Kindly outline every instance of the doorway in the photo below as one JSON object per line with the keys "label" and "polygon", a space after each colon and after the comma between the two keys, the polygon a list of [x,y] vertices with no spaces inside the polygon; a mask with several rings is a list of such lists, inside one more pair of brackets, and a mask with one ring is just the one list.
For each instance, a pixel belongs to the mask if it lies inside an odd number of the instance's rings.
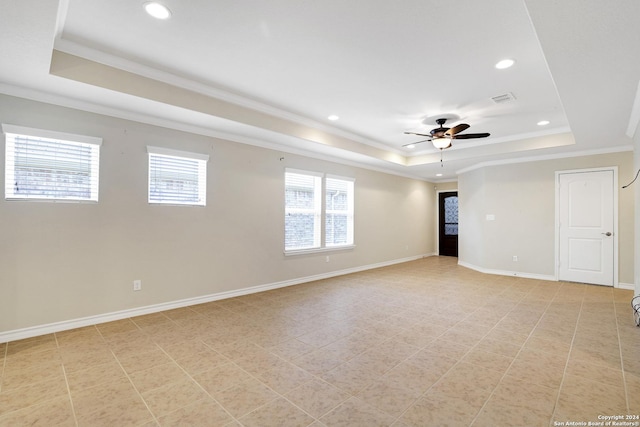
{"label": "doorway", "polygon": [[615,266],[617,234],[616,220],[617,216],[617,171],[614,167],[605,169],[557,172],[557,251],[557,265],[558,279],[562,280],[609,286],[615,286],[617,276]]}
{"label": "doorway", "polygon": [[458,194],[456,190],[449,192],[443,192],[439,193],[439,255],[457,257],[458,255]]}

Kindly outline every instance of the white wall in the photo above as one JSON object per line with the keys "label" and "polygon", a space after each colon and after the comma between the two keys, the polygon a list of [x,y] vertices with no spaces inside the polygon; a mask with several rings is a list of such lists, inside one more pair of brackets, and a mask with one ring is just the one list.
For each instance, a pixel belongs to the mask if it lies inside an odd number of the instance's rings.
{"label": "white wall", "polygon": [[[555,276],[555,171],[610,166],[618,166],[619,181],[626,181],[633,173],[633,156],[631,152],[617,153],[486,167],[459,175],[460,230],[459,243],[460,263],[473,266],[482,270],[520,273],[534,277],[538,276],[549,278]],[[634,284],[634,196],[632,191],[619,189],[619,283]],[[495,215],[495,221],[487,221],[486,214]],[[514,255],[518,256],[518,262],[511,260]]]}
{"label": "white wall", "polygon": [[[99,204],[7,201],[0,197],[0,333],[57,322],[286,281],[416,257],[435,252],[433,232],[435,195],[433,184],[354,167],[211,138],[7,96],[0,96],[0,122],[30,127],[102,137]],[[355,178],[355,249],[330,253],[330,263],[325,262],[326,253],[285,257],[283,253],[284,201],[284,171],[286,167],[318,171]],[[207,207],[152,206],[147,203],[147,144],[209,154]],[[143,291],[132,292],[133,279],[142,279]],[[0,155],[0,178],[4,183],[4,152],[2,148]]]}

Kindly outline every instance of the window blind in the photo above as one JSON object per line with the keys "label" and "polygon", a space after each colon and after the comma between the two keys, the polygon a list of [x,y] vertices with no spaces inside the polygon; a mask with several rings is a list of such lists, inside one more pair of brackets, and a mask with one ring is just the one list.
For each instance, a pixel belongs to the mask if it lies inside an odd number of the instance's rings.
{"label": "window blind", "polygon": [[[208,156],[171,150],[148,147],[149,157],[149,184],[148,199],[149,203],[177,204],[206,206],[206,165]],[[179,155],[168,153],[179,153]]]}
{"label": "window blind", "polygon": [[[4,125],[6,147],[5,184],[5,198],[9,200],[22,199],[34,199],[80,201],[98,201],[99,175],[99,143],[87,143],[40,136],[37,134],[56,134],[52,132],[31,129],[35,135],[13,133],[9,131],[14,129],[29,132],[29,129]],[[85,137],[98,141],[102,141],[97,138]]]}

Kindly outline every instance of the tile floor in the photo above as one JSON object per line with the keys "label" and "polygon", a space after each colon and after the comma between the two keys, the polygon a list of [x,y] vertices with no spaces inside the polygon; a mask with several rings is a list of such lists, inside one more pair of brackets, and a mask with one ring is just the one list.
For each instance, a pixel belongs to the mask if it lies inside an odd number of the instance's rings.
{"label": "tile floor", "polygon": [[0,425],[85,426],[396,426],[547,426],[561,423],[598,421],[598,416],[640,415],[640,328],[635,327],[630,306],[632,292],[603,287],[486,275],[457,266],[454,258],[432,258],[282,289],[113,322],[0,345]]}

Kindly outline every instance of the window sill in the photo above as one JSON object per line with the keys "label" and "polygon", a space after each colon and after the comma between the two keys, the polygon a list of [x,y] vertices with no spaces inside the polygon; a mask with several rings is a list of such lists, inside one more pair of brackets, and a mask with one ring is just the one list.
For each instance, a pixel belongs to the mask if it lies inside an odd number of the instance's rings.
{"label": "window sill", "polygon": [[345,250],[352,250],[357,246],[353,244],[351,245],[347,245],[335,246],[319,248],[303,249],[297,250],[285,250],[284,253],[285,256],[291,256],[311,254],[318,253],[329,252],[333,252]]}

